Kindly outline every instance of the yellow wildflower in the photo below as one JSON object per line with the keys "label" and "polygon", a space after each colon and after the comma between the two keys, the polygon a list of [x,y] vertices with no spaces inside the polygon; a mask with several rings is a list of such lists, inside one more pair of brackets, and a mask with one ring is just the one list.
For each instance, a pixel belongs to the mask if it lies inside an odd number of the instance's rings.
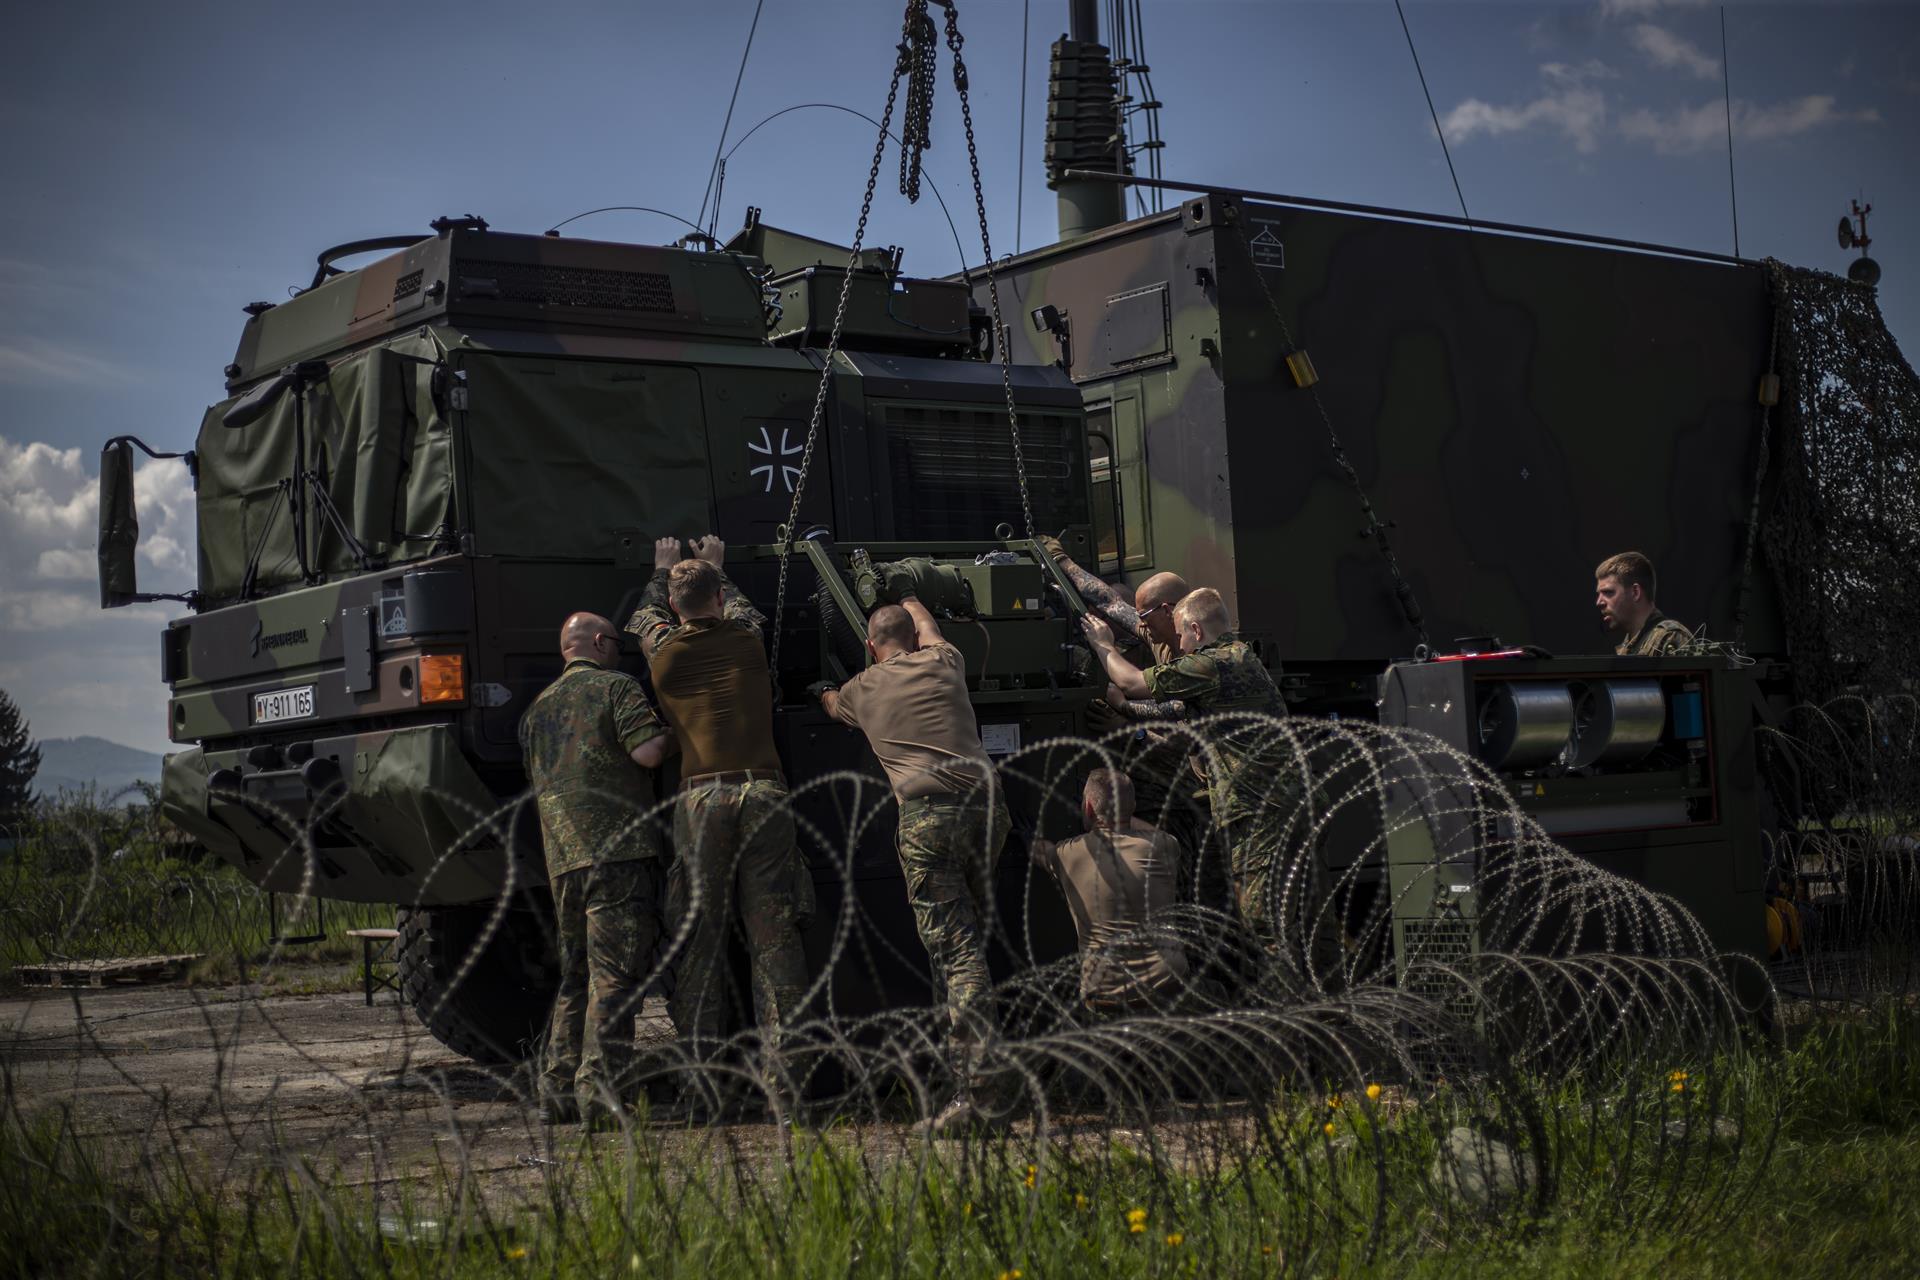
{"label": "yellow wildflower", "polygon": [[1673,1082],[1680,1082],[1689,1079],[1689,1073],[1683,1070],[1675,1070],[1670,1073],[1669,1079]]}
{"label": "yellow wildflower", "polygon": [[1684,1080],[1675,1080],[1671,1086],[1671,1092],[1678,1093],[1682,1093],[1686,1090],[1687,1086]]}
{"label": "yellow wildflower", "polygon": [[1340,1095],[1336,1093],[1331,1095],[1327,1098],[1327,1106],[1331,1109],[1339,1109],[1342,1105],[1342,1100]]}
{"label": "yellow wildflower", "polygon": [[1022,1270],[1017,1268],[1006,1270],[999,1272],[997,1280],[1022,1280],[1023,1274]]}
{"label": "yellow wildflower", "polygon": [[1366,1088],[1366,1095],[1369,1101],[1378,1101],[1382,1093],[1382,1087],[1377,1083],[1370,1083]]}
{"label": "yellow wildflower", "polygon": [[1261,1254],[1264,1256],[1273,1256],[1275,1248],[1271,1245],[1261,1245]]}
{"label": "yellow wildflower", "polygon": [[1083,1193],[1075,1193],[1073,1199],[1074,1207],[1078,1210],[1084,1210],[1088,1204],[1088,1199]]}
{"label": "yellow wildflower", "polygon": [[528,1255],[528,1251],[526,1247],[522,1246],[515,1246],[505,1250],[504,1257],[509,1260],[520,1260],[525,1259]]}
{"label": "yellow wildflower", "polygon": [[963,1216],[972,1216],[973,1208],[971,1202],[964,1202],[962,1208]]}
{"label": "yellow wildflower", "polygon": [[1126,1216],[1130,1234],[1141,1234],[1145,1232],[1148,1212],[1145,1208],[1137,1207],[1128,1211]]}
{"label": "yellow wildflower", "polygon": [[1145,1232],[1146,1228],[1144,1223],[1134,1223],[1129,1226],[1130,1233],[1135,1234],[1141,1234]]}
{"label": "yellow wildflower", "polygon": [[1336,1125],[1330,1121],[1323,1126],[1323,1130],[1326,1136],[1331,1137],[1335,1135],[1336,1131]]}
{"label": "yellow wildflower", "polygon": [[1177,1247],[1184,1243],[1184,1234],[1178,1231],[1167,1234],[1164,1238],[1165,1244],[1169,1247]]}
{"label": "yellow wildflower", "polygon": [[1026,1169],[1024,1184],[1027,1189],[1032,1189],[1036,1186],[1037,1172],[1037,1166],[1029,1164]]}

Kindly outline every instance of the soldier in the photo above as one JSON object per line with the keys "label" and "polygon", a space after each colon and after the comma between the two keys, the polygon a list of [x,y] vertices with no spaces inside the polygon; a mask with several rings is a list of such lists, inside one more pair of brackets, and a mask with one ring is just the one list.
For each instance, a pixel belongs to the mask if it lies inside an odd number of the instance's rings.
{"label": "soldier", "polygon": [[1624,634],[1614,651],[1620,656],[1657,656],[1677,651],[1693,641],[1692,633],[1681,623],[1663,615],[1655,605],[1656,574],[1651,561],[1640,552],[1628,551],[1608,558],[1596,567],[1596,602],[1604,629]]}
{"label": "soldier", "polygon": [[1055,876],[1075,922],[1081,958],[1080,990],[1083,1003],[1097,1012],[1174,1011],[1188,991],[1189,969],[1185,947],[1167,917],[1176,904],[1182,851],[1173,837],[1134,816],[1134,788],[1126,772],[1098,768],[1086,779],[1081,805],[1086,834],[1058,843],[1036,838],[1029,847],[1032,861]]}
{"label": "soldier", "polygon": [[992,1027],[983,999],[991,984],[986,951],[993,906],[993,871],[1008,834],[1009,816],[992,765],[983,747],[968,697],[964,657],[945,639],[930,611],[911,593],[897,605],[882,605],[868,619],[866,643],[875,663],[838,689],[815,686],[827,715],[863,731],[886,774],[899,808],[897,847],[919,936],[928,954],[936,999],[946,1006],[962,1091],[928,1126],[935,1135],[956,1133],[978,1124],[998,1121],[978,1066],[980,1046]]}
{"label": "soldier", "polygon": [[1284,701],[1260,657],[1231,631],[1224,602],[1216,590],[1201,587],[1184,597],[1173,611],[1181,656],[1142,672],[1119,654],[1107,624],[1089,615],[1082,625],[1109,678],[1125,698],[1178,699],[1195,715],[1240,717],[1209,728],[1205,767],[1214,818],[1223,830],[1229,849],[1229,869],[1242,916],[1264,943],[1277,940],[1277,922],[1273,920],[1270,879],[1276,869],[1287,824],[1301,795],[1288,741],[1273,721],[1287,715]]}
{"label": "soldier", "polygon": [[549,1024],[542,1083],[548,1117],[567,1121],[583,1111],[593,1120],[603,1120],[628,1096],[634,1045],[634,1021],[645,971],[659,941],[663,864],[654,813],[659,800],[657,771],[672,739],[648,704],[638,680],[610,668],[618,653],[616,632],[607,618],[579,612],[566,619],[559,639],[565,669],[535,700],[521,720],[519,736],[541,826],[548,876],[555,907],[562,977]]}
{"label": "soldier", "polygon": [[1102,615],[1119,634],[1129,636],[1151,649],[1155,664],[1168,662],[1179,654],[1172,616],[1173,608],[1190,590],[1182,576],[1171,572],[1156,573],[1137,586],[1131,605],[1117,589],[1073,561],[1056,538],[1048,536],[1038,539],[1092,610]]}
{"label": "soldier", "polygon": [[673,816],[674,860],[668,898],[676,917],[691,918],[670,1010],[677,1030],[702,1056],[715,1053],[726,1026],[727,942],[737,917],[750,955],[756,1020],[768,1039],[795,1020],[808,983],[799,930],[812,909],[812,883],[799,856],[782,768],[773,744],[771,683],[760,629],[764,619],[729,581],[721,567],[725,543],[711,535],[691,543],[693,558],[681,560],[679,539],[664,537],[655,543],[655,570],[628,629],[639,633],[664,718],[679,738],[683,777]]}
{"label": "soldier", "polygon": [[[1124,720],[1137,723],[1126,753],[1126,765],[1134,783],[1140,807],[1198,861],[1182,868],[1183,892],[1209,905],[1225,907],[1226,888],[1218,855],[1208,856],[1210,820],[1204,791],[1195,786],[1192,735],[1172,725],[1186,718],[1186,707],[1177,701],[1131,700],[1116,686],[1110,686],[1105,701]],[[1138,585],[1130,605],[1114,587],[1077,564],[1054,537],[1038,539],[1091,608],[1106,619],[1118,637],[1130,638],[1148,652],[1128,657],[1152,666],[1171,662],[1179,653],[1172,608],[1190,592],[1184,577],[1171,572],[1156,573]]]}

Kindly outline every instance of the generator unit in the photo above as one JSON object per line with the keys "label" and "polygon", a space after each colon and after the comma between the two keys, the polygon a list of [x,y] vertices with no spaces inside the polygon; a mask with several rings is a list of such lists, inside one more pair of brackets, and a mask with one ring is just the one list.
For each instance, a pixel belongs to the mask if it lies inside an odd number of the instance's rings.
{"label": "generator unit", "polygon": [[1387,880],[1393,892],[1393,939],[1400,972],[1427,947],[1463,956],[1478,946],[1490,923],[1480,916],[1487,862],[1514,848],[1522,814],[1558,844],[1591,863],[1676,900],[1700,921],[1716,951],[1761,957],[1765,950],[1761,796],[1756,767],[1754,732],[1764,713],[1756,670],[1716,656],[1547,658],[1516,649],[1393,664],[1381,678],[1380,723],[1417,729],[1489,769],[1505,794],[1474,780],[1458,766],[1422,768],[1418,750],[1408,756],[1415,766],[1388,784]]}

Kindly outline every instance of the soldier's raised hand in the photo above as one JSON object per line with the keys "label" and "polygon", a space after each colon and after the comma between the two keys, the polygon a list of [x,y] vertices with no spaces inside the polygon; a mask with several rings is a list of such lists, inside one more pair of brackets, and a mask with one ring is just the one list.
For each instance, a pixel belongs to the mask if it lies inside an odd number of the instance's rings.
{"label": "soldier's raised hand", "polygon": [[681,543],[680,538],[669,536],[655,539],[654,565],[656,569],[669,569],[681,559]]}
{"label": "soldier's raised hand", "polygon": [[1114,647],[1114,638],[1110,627],[1105,621],[1092,613],[1082,615],[1081,623],[1084,634],[1090,643],[1097,649],[1108,649]]}
{"label": "soldier's raised hand", "polygon": [[725,543],[716,535],[710,534],[704,537],[693,540],[689,545],[693,557],[718,567],[722,566],[724,557]]}

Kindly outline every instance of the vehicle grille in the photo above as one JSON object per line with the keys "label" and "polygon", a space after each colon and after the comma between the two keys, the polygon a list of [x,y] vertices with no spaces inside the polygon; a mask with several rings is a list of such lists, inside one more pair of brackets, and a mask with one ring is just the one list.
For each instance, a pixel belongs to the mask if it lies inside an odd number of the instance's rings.
{"label": "vehicle grille", "polygon": [[673,313],[675,306],[670,276],[660,273],[477,260],[460,263],[463,276],[490,280],[497,288],[498,299],[552,306]]}
{"label": "vehicle grille", "polygon": [[[893,536],[900,539],[981,540],[992,538],[995,525],[1005,522],[1020,530],[1022,522],[1012,441],[1004,408],[891,405],[883,411],[894,512]],[[1049,533],[1088,520],[1084,443],[1077,414],[1021,412],[1018,419],[1036,531]]]}

